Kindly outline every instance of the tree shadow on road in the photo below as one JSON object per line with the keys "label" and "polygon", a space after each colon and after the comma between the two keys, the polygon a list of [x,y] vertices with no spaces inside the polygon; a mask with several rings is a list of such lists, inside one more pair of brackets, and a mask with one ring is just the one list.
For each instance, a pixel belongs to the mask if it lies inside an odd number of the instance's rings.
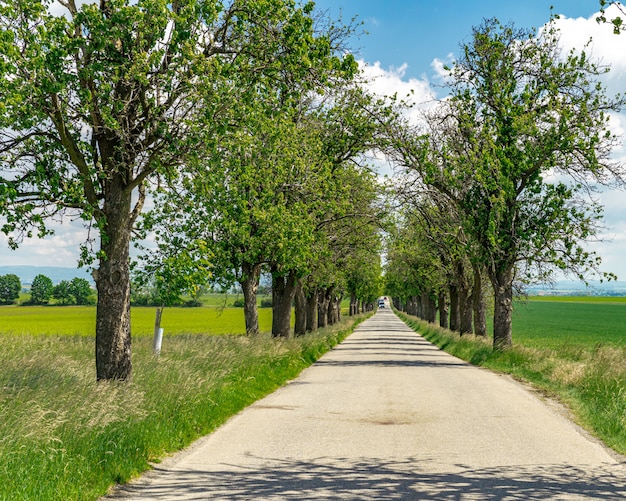
{"label": "tree shadow on road", "polygon": [[534,465],[475,469],[459,464],[453,472],[437,472],[428,460],[409,458],[400,460],[352,459],[333,459],[321,458],[313,461],[261,459],[267,465],[260,468],[226,468],[212,471],[166,471],[157,469],[149,474],[147,482],[122,487],[113,499],[188,500],[226,499],[231,500],[316,500],[321,499],[386,500],[398,499],[407,500],[565,500],[586,499],[607,500],[626,499],[626,481],[622,465],[608,464],[601,468],[590,469],[580,466],[556,465]]}

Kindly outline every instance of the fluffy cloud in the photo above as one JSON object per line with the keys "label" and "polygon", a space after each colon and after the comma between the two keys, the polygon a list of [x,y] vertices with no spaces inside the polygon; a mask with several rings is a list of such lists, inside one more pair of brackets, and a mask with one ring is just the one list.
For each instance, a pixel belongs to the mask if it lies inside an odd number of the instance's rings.
{"label": "fluffy cloud", "polygon": [[0,263],[14,265],[76,267],[79,259],[80,247],[87,239],[87,232],[81,221],[74,221],[66,220],[62,223],[54,222],[49,224],[49,228],[54,230],[54,235],[41,239],[35,237],[25,239],[17,250],[11,250],[8,246],[8,239],[4,234],[0,234]]}

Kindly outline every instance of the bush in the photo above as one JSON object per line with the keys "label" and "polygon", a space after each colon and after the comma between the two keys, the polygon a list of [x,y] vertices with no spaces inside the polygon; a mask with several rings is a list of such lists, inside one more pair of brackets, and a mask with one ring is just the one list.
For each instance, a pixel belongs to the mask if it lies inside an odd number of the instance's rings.
{"label": "bush", "polygon": [[244,307],[244,299],[239,298],[234,300],[232,305],[233,307],[237,307],[239,308]]}
{"label": "bush", "polygon": [[260,304],[261,308],[270,308],[273,306],[273,302],[271,298],[263,298]]}

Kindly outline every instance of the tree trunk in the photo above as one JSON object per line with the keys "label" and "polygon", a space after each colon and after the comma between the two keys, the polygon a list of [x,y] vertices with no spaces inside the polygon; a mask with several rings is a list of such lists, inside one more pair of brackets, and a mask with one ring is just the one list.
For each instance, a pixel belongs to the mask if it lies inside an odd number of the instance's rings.
{"label": "tree trunk", "polygon": [[439,326],[445,329],[448,329],[449,323],[447,296],[443,290],[440,290],[438,297],[439,321]]}
{"label": "tree trunk", "polygon": [[306,319],[307,323],[306,330],[309,332],[315,332],[318,328],[318,290],[314,289],[313,291],[309,292],[309,294],[306,298]]}
{"label": "tree trunk", "polygon": [[436,303],[433,298],[433,296],[429,293],[423,293],[424,314],[424,318],[427,322],[432,323],[436,323]]}
{"label": "tree trunk", "polygon": [[494,291],[494,335],[493,344],[494,350],[503,350],[512,346],[512,320],[513,298],[513,274],[512,269],[507,269],[503,271],[495,273],[491,278]]}
{"label": "tree trunk", "polygon": [[306,334],[307,326],[307,302],[304,293],[302,283],[298,280],[295,293],[295,325],[294,332],[296,336],[301,336]]}
{"label": "tree trunk", "polygon": [[328,316],[328,303],[329,299],[327,295],[327,291],[321,289],[319,293],[318,310],[318,327],[322,328],[327,326]]}
{"label": "tree trunk", "polygon": [[474,333],[478,336],[487,337],[486,311],[486,305],[482,281],[482,276],[479,266],[473,265],[474,279],[474,283],[472,297],[474,316]]}
{"label": "tree trunk", "polygon": [[349,316],[352,316],[358,313],[358,301],[355,293],[352,293],[350,299],[350,303]]}
{"label": "tree trunk", "polygon": [[336,301],[335,316],[336,314],[335,321],[337,324],[341,319],[341,304],[343,300],[343,295],[341,296],[337,296]]}
{"label": "tree trunk", "polygon": [[254,264],[244,263],[242,267],[242,277],[240,284],[242,287],[244,298],[244,313],[246,332],[247,336],[255,336],[259,334],[258,312],[257,303],[257,295],[261,269],[261,264]]}
{"label": "tree trunk", "polygon": [[336,309],[337,307],[337,298],[334,293],[334,287],[328,294],[328,302],[327,317],[328,315],[327,324],[329,325],[333,325],[338,322],[338,317]]}
{"label": "tree trunk", "polygon": [[272,280],[273,284],[272,290],[273,302],[272,335],[275,337],[289,337],[291,330],[291,317],[292,305],[296,290],[296,278],[294,272],[289,272],[288,276],[276,276],[274,272]]}
{"label": "tree trunk", "polygon": [[464,286],[459,286],[458,291],[458,301],[460,317],[460,326],[459,331],[460,335],[469,334],[473,333],[473,306],[469,289]]}
{"label": "tree trunk", "polygon": [[452,283],[449,288],[450,302],[450,330],[458,332],[460,329],[461,318],[460,317],[459,300],[458,287]]}
{"label": "tree trunk", "polygon": [[97,272],[95,276],[98,295],[96,317],[96,336],[95,347],[97,380],[130,380],[132,372],[131,349],[129,248],[132,225],[130,208],[131,204],[131,193],[123,187],[121,180],[110,180],[103,209],[106,216],[105,224],[101,231],[101,255]]}

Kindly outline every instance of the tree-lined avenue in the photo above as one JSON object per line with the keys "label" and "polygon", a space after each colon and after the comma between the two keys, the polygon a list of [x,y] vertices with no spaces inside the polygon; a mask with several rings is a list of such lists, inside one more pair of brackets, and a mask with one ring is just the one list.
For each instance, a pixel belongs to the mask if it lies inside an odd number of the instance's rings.
{"label": "tree-lined avenue", "polygon": [[131,485],[122,487],[108,499],[139,500],[264,499],[584,499],[614,499],[626,497],[626,472],[622,463],[599,444],[585,436],[576,426],[530,391],[510,379],[471,366],[437,349],[402,323],[389,309],[381,309],[354,332],[348,339],[283,388],[251,406],[186,451],[155,466],[154,470]]}

